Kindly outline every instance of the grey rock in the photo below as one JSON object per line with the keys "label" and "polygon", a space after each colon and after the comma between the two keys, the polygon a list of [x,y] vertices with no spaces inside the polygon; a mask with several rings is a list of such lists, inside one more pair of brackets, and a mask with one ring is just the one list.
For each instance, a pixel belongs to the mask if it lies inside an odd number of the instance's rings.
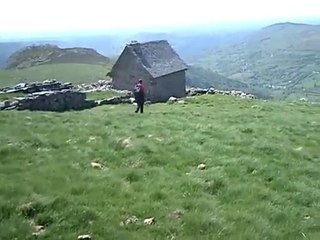
{"label": "grey rock", "polygon": [[179,100],[175,97],[171,96],[168,100],[167,103],[171,104],[178,101]]}
{"label": "grey rock", "polygon": [[91,240],[92,239],[90,235],[79,235],[77,239],[80,240]]}
{"label": "grey rock", "polygon": [[27,87],[27,83],[20,83],[15,86],[16,89],[20,88],[24,88]]}
{"label": "grey rock", "polygon": [[8,107],[2,110],[8,110],[6,111],[12,110],[17,108],[17,106],[12,106]]}
{"label": "grey rock", "polygon": [[9,89],[5,92],[8,93],[15,93],[21,91],[18,89]]}
{"label": "grey rock", "polygon": [[4,103],[4,107],[6,108],[11,106],[11,101],[7,100],[6,100],[2,103]]}
{"label": "grey rock", "polygon": [[0,102],[0,110],[1,110],[5,109],[5,105],[4,102]]}
{"label": "grey rock", "polygon": [[7,100],[3,102],[0,105],[0,110],[12,110],[16,108],[18,106],[19,102],[17,101],[11,101]]}
{"label": "grey rock", "polygon": [[20,101],[15,100],[17,101],[11,101],[10,103],[10,107],[13,107],[14,105],[14,107],[18,106],[19,102]]}

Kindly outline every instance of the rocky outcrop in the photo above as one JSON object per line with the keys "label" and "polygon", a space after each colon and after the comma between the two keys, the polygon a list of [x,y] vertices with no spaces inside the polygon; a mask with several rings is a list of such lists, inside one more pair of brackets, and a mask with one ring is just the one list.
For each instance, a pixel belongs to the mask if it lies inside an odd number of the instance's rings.
{"label": "rocky outcrop", "polygon": [[4,104],[0,105],[0,110],[10,110],[15,109],[20,110],[24,110],[53,111],[60,112],[70,110],[81,110],[91,108],[97,105],[94,100],[86,100],[86,94],[80,92],[69,90],[62,90],[60,91],[52,91],[42,92],[30,94],[28,96],[24,97],[17,98],[13,101],[5,101]]}

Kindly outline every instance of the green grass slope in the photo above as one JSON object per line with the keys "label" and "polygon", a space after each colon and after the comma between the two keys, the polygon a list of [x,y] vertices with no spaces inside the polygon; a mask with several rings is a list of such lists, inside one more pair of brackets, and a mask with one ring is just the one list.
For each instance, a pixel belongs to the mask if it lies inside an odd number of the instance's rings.
{"label": "green grass slope", "polygon": [[[91,234],[94,240],[121,239],[236,239],[320,239],[320,170],[319,166],[320,118],[320,106],[295,103],[251,101],[224,96],[205,96],[187,100],[186,104],[158,104],[147,107],[144,115],[135,115],[131,105],[105,106],[79,112],[52,113],[48,112],[0,112],[0,239],[34,239],[31,223],[45,225],[45,232],[37,239],[75,239],[80,234]],[[120,222],[134,215],[140,220],[136,223],[121,227]],[[145,227],[142,219],[155,216],[157,224]],[[90,161],[98,161],[106,167],[103,171],[91,168]],[[206,169],[201,171],[196,168],[199,163],[206,163]]]}
{"label": "green grass slope", "polygon": [[320,52],[320,26],[307,25],[303,24],[284,23],[273,25],[252,33],[243,38],[242,40],[230,41],[215,48],[198,62],[230,78],[243,81],[252,86],[262,87],[272,90],[274,95],[280,98],[284,98],[290,95],[298,97],[308,97],[312,100],[316,100],[320,101],[320,76],[319,72],[320,60],[319,56]]}
{"label": "green grass slope", "polygon": [[111,64],[100,65],[88,64],[66,63],[61,63],[59,64],[50,64],[38,66],[33,67],[24,69],[12,69],[0,70],[0,87],[9,86],[16,84],[20,82],[27,82],[42,81],[46,79],[56,79],[62,82],[83,83],[95,82],[100,79],[105,79],[106,72],[110,70],[112,66]]}

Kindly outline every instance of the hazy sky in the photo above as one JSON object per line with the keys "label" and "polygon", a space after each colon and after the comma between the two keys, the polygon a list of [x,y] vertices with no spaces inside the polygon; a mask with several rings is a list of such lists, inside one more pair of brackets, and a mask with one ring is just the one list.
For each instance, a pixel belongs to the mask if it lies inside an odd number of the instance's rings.
{"label": "hazy sky", "polygon": [[148,28],[154,28],[162,27],[209,23],[215,24],[228,23],[235,23],[243,21],[256,21],[260,20],[289,21],[305,17],[320,17],[320,0],[220,0],[216,1],[196,0],[160,0],[156,1],[150,0],[38,0],[1,0],[0,29],[0,36],[11,33],[18,33],[45,32],[90,30]]}

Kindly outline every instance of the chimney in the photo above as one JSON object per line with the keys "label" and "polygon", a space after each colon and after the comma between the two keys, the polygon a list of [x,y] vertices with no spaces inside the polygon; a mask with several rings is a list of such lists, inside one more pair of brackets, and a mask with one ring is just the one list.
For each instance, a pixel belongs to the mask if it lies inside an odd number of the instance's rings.
{"label": "chimney", "polygon": [[130,44],[128,44],[131,48],[132,46],[132,48],[136,54],[140,55],[142,54],[141,47],[140,43],[137,41],[131,41]]}

